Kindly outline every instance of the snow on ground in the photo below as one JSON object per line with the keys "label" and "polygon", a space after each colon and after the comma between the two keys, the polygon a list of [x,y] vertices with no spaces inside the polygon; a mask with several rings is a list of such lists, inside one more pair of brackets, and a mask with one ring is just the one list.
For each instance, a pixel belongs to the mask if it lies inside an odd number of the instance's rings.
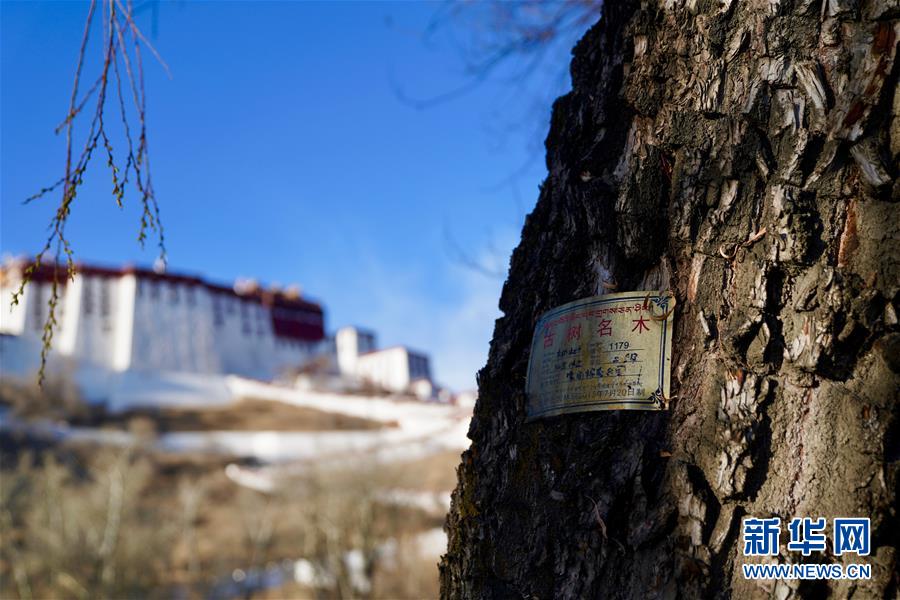
{"label": "snow on ground", "polygon": [[[265,463],[314,462],[318,466],[336,466],[357,461],[362,457],[379,462],[414,460],[447,450],[467,448],[469,442],[467,435],[470,411],[456,406],[391,397],[354,395],[296,389],[232,376],[223,377],[167,373],[146,374],[126,372],[117,375],[111,385],[110,404],[117,411],[139,406],[221,407],[242,398],[270,400],[382,422],[386,427],[377,430],[302,432],[280,431],[194,431],[164,433],[155,442],[157,449],[168,452],[204,452],[255,458]],[[121,445],[134,442],[129,433],[75,427],[54,423],[18,423],[3,418],[5,428],[23,428],[55,437]],[[99,388],[102,378],[99,373],[83,373],[83,377]],[[241,480],[241,473],[234,472],[235,481]]]}
{"label": "snow on ground", "polygon": [[449,511],[451,504],[451,493],[448,491],[438,492],[398,489],[390,489],[379,492],[376,496],[378,499],[391,504],[407,506],[420,509],[426,512],[444,514]]}
{"label": "snow on ground", "polygon": [[335,412],[382,422],[399,422],[402,427],[408,426],[423,429],[433,425],[436,418],[451,418],[471,413],[453,405],[407,399],[403,397],[372,396],[303,390],[256,381],[235,376],[227,376],[227,384],[234,398],[256,398],[274,400],[329,412]]}
{"label": "snow on ground", "polygon": [[424,557],[431,557],[438,558],[447,551],[448,540],[446,532],[441,528],[434,528],[418,534],[416,540],[420,555]]}
{"label": "snow on ground", "polygon": [[464,438],[469,423],[439,421],[422,432],[415,429],[387,428],[380,430],[326,432],[238,431],[174,432],[160,436],[158,447],[163,451],[182,453],[203,452],[255,458],[266,463],[282,463],[292,461],[314,461],[318,467],[337,466],[346,462],[355,462],[362,458],[379,462],[390,462],[419,459],[446,450],[467,447],[459,439]]}
{"label": "snow on ground", "polygon": [[[134,406],[171,407],[221,407],[234,402],[235,398],[225,376],[171,372],[143,372],[130,370],[119,373],[114,373],[107,384],[108,394],[106,403],[108,409],[114,412],[124,410]],[[88,378],[82,378],[82,385],[85,389],[89,384]],[[102,387],[91,396],[102,397]]]}
{"label": "snow on ground", "polygon": [[[255,456],[270,464],[258,467],[230,465],[225,473],[236,483],[261,491],[272,491],[283,478],[304,474],[311,469],[324,469],[358,465],[367,461],[385,463],[416,460],[447,450],[464,450],[470,444],[467,435],[471,413],[470,409],[450,405],[379,396],[364,396],[288,388],[236,377],[228,377],[228,384],[235,397],[267,399],[315,409],[383,422],[393,426],[374,431],[303,433],[265,432],[207,436],[202,441],[231,449],[233,454]],[[170,443],[185,449],[198,439],[170,434]]]}

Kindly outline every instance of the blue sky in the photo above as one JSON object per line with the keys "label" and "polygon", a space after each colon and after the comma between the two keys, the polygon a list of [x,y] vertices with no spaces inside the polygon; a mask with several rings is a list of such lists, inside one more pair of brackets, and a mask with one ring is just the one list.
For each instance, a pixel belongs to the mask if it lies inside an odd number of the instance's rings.
{"label": "blue sky", "polygon": [[[469,81],[452,36],[466,35],[458,29],[426,39],[423,34],[440,5],[433,3],[311,3],[180,2],[158,4],[155,25],[150,11],[141,12],[138,22],[170,67],[171,78],[145,55],[149,137],[154,183],[164,222],[170,271],[197,273],[222,283],[249,276],[265,283],[300,284],[306,294],[324,303],[329,329],[352,323],[376,329],[381,345],[404,344],[430,352],[437,379],[457,388],[473,387],[475,371],[484,364],[508,257],[545,174],[541,142],[549,120],[550,98],[566,90],[567,52],[555,52],[528,86],[512,80],[504,70],[469,93],[424,110],[400,99],[398,87],[408,96],[425,98],[458,88]],[[61,176],[65,141],[53,132],[66,110],[87,4],[78,2],[1,3],[0,14],[0,252],[31,255],[40,247],[59,195],[23,207],[21,200]],[[94,160],[66,230],[79,260],[111,264],[152,264],[158,252],[151,242],[142,250],[136,241],[139,216],[137,197],[128,195],[124,210],[114,205],[104,158]],[[503,274],[491,278],[460,263],[459,251]],[[99,67],[99,46],[91,45],[88,69]]]}

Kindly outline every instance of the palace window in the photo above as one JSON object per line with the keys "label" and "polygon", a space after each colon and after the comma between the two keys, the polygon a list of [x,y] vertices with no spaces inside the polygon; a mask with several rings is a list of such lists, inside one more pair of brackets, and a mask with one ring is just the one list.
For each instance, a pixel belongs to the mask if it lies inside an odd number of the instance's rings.
{"label": "palace window", "polygon": [[42,316],[43,308],[43,286],[39,284],[34,284],[33,288],[35,296],[33,309],[34,313],[34,327],[35,331],[41,331],[43,327],[43,320]]}
{"label": "palace window", "polygon": [[224,317],[222,309],[222,299],[217,295],[213,295],[212,302],[213,316],[214,324],[218,329],[224,325]]}
{"label": "palace window", "polygon": [[110,297],[109,286],[106,282],[101,282],[99,288],[100,286],[100,312],[101,316],[106,317],[110,316]]}
{"label": "palace window", "polygon": [[94,304],[93,293],[93,285],[91,280],[85,278],[84,282],[83,303],[83,311],[85,315],[91,315],[94,309],[93,302]]}
{"label": "palace window", "polygon": [[101,281],[99,284],[100,288],[100,314],[102,318],[102,327],[104,331],[108,331],[112,329],[112,325],[110,317],[111,312],[109,283]]}
{"label": "palace window", "polygon": [[242,325],[242,333],[245,335],[250,335],[252,332],[251,323],[247,303],[241,300],[240,305],[240,309]]}

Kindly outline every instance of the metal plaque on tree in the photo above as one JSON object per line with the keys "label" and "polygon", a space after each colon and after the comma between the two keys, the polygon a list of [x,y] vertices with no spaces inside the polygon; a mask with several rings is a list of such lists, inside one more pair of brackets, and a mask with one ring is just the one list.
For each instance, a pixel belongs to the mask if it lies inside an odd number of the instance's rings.
{"label": "metal plaque on tree", "polygon": [[670,384],[671,344],[675,299],[669,292],[649,291],[633,291],[590,297],[562,305],[542,315],[535,327],[528,369],[526,387],[528,420],[573,412],[604,410],[661,410],[667,408]]}

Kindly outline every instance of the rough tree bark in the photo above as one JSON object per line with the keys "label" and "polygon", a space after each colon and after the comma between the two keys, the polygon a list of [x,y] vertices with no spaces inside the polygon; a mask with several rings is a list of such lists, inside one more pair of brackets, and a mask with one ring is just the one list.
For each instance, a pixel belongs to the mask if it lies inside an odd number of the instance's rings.
{"label": "rough tree bark", "polygon": [[[898,326],[900,114],[897,53],[900,10],[897,0],[650,0],[607,2],[602,18],[573,49],[572,92],[556,101],[546,146],[549,173],[511,261],[487,365],[479,374],[479,395],[448,521],[449,549],[442,561],[442,594],[448,598],[563,598],[826,597],[896,597],[900,523],[896,512],[900,474],[900,330]],[[604,281],[625,290],[671,289],[678,297],[672,367],[673,395],[669,412],[595,412],[524,422],[526,367],[534,324],[541,313],[557,305],[605,291]],[[872,523],[871,581],[752,583],[741,575],[741,517],[870,516]],[[853,562],[857,557],[824,554],[807,560]],[[781,562],[803,560],[781,542]]]}

